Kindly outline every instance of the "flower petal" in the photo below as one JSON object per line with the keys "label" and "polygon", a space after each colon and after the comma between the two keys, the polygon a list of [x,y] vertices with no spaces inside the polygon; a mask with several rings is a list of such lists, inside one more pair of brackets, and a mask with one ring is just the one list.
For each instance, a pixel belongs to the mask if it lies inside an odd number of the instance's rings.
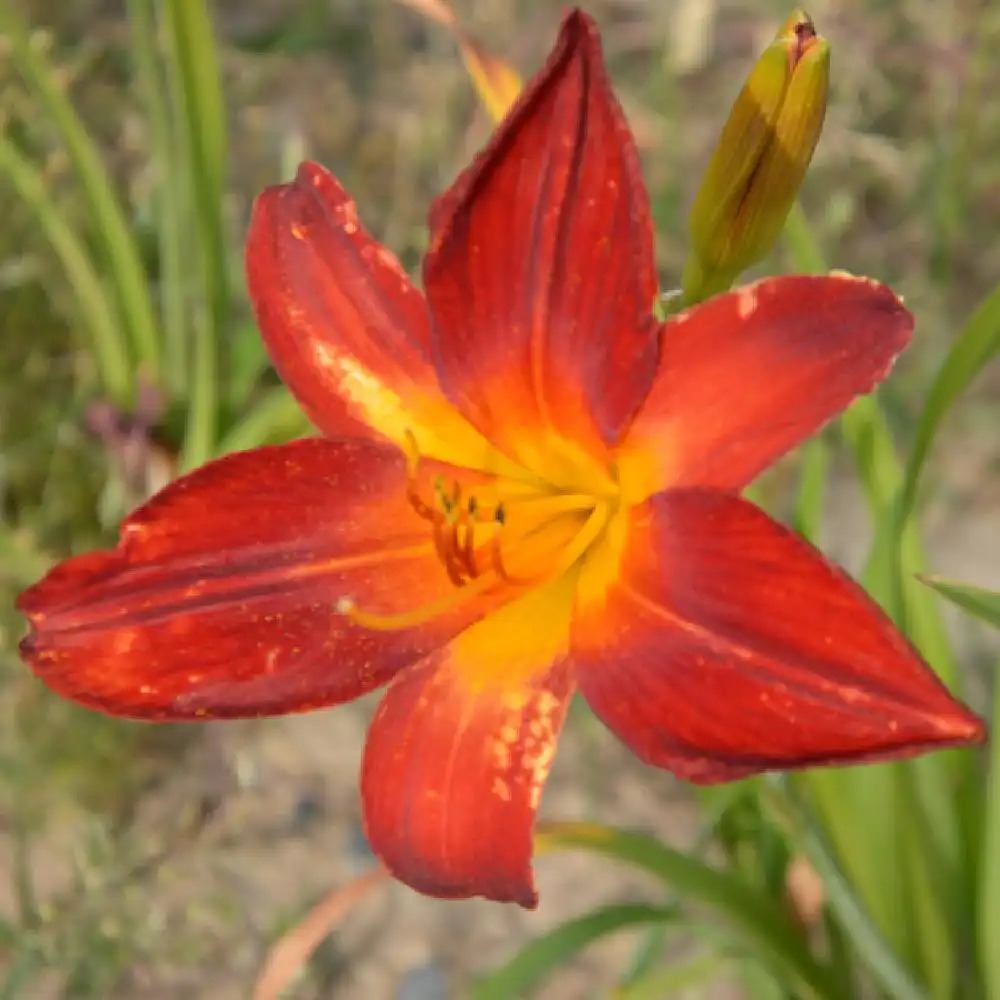
{"label": "flower petal", "polygon": [[423,455],[486,469],[495,453],[442,396],[429,355],[429,320],[424,297],[413,285],[396,258],[361,227],[355,205],[333,175],[315,163],[303,163],[294,182],[269,188],[257,198],[247,239],[246,264],[248,285],[264,341],[276,368],[315,425],[328,436],[376,435],[403,445],[409,432],[415,435]]}
{"label": "flower petal", "polygon": [[810,546],[742,498],[707,490],[689,489],[659,494],[632,511],[618,581],[576,613],[571,650],[581,691],[601,719],[644,760],[698,783],[727,780],[764,770],[904,757],[937,747],[971,743],[983,738],[984,724],[953,697],[863,590]]}
{"label": "flower petal", "polygon": [[449,899],[478,895],[531,907],[537,903],[531,871],[532,831],[534,817],[573,687],[566,657],[572,588],[565,581],[530,593],[467,629],[447,647],[400,674],[384,697],[371,727],[362,768],[362,791],[367,832],[373,848],[394,875],[420,892]]}
{"label": "flower petal", "polygon": [[118,549],[71,558],[22,595],[19,604],[34,628],[22,645],[22,654],[43,681],[62,695],[111,714],[158,720],[253,716],[302,711],[342,702],[372,689],[445,642],[498,601],[489,595],[423,625],[394,631],[368,631],[336,612],[337,601],[346,597],[388,613],[409,610],[454,591],[436,554],[428,525],[407,501],[405,460],[394,447],[356,438],[337,442],[309,440],[227,456],[170,485],[124,522]]}
{"label": "flower petal", "polygon": [[664,488],[701,485],[736,490],[846,407],[858,395],[871,391],[887,374],[897,354],[909,343],[914,319],[889,288],[867,279],[840,274],[820,277],[798,276],[771,278],[715,298],[668,321],[663,332],[659,370],[649,395],[620,449],[619,468],[625,493],[634,503]]}
{"label": "flower petal", "polygon": [[549,437],[565,437],[600,455],[618,437],[642,401],[654,374],[657,324],[651,314],[657,288],[649,207],[634,141],[608,82],[595,23],[578,11],[568,15],[552,55],[499,128],[490,144],[432,211],[432,247],[425,261],[424,282],[434,321],[434,354],[444,391],[476,427],[508,453],[535,470],[551,465]]}

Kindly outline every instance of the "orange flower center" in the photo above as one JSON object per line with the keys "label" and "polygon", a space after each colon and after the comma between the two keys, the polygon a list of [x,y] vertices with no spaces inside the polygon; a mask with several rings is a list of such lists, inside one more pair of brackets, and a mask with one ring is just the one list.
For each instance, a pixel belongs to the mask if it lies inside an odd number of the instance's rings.
{"label": "orange flower center", "polygon": [[407,612],[388,614],[359,609],[350,598],[338,601],[337,610],[364,628],[394,630],[412,627],[433,619],[490,590],[504,586],[520,590],[537,587],[571,572],[601,539],[619,504],[616,497],[560,489],[544,483],[531,484],[502,478],[485,486],[482,496],[463,489],[457,481],[450,484],[441,476],[434,479],[430,497],[422,493],[419,480],[420,456],[411,434],[407,436],[407,497],[414,510],[428,525],[435,551],[455,589],[439,599]]}

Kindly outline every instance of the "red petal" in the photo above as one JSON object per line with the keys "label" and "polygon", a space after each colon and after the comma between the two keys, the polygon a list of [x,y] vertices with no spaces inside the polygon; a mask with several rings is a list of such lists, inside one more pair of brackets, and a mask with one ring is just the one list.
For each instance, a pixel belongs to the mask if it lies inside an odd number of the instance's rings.
{"label": "red petal", "polygon": [[574,623],[573,656],[581,691],[595,711],[642,759],[698,783],[727,780],[763,770],[903,757],[940,746],[968,744],[984,738],[984,724],[953,697],[862,589],[805,542],[741,498],[695,488],[659,494],[633,510],[619,580],[606,592],[606,605],[582,609]]}
{"label": "red petal", "polygon": [[532,825],[573,687],[565,659],[571,591],[568,587],[553,601],[550,591],[534,592],[471,627],[446,648],[400,674],[386,694],[373,721],[363,763],[362,786],[367,834],[376,852],[395,876],[423,893],[451,899],[478,895],[532,907],[538,902],[531,873]]}
{"label": "red petal", "polygon": [[663,488],[701,485],[737,491],[780,456],[822,426],[860,394],[869,392],[886,376],[897,354],[909,343],[914,318],[889,289],[870,280],[843,275],[824,277],[792,276],[767,279],[699,305],[669,321],[664,328],[658,377],[621,450],[619,464],[625,490],[635,502]]}
{"label": "red petal", "polygon": [[232,455],[210,464],[169,486],[124,522],[118,549],[69,559],[21,596],[20,605],[35,629],[22,644],[22,654],[42,679],[59,694],[113,714],[154,720],[252,716],[300,711],[342,702],[384,683],[401,668],[437,648],[496,601],[483,599],[425,625],[394,632],[362,630],[334,611],[338,600],[349,595],[361,606],[388,612],[410,610],[454,590],[434,551],[428,527],[406,500],[404,460],[395,448],[363,440],[332,442],[309,440]]}
{"label": "red petal", "polygon": [[247,240],[246,261],[248,285],[264,341],[279,373],[317,427],[330,437],[375,434],[402,444],[408,432],[415,434],[424,455],[463,464],[462,448],[480,455],[488,448],[441,394],[429,356],[429,321],[424,299],[393,256],[359,225],[356,206],[333,176],[315,163],[304,163],[294,182],[266,189],[256,201]]}
{"label": "red petal", "polygon": [[553,430],[601,454],[604,443],[613,444],[642,401],[652,379],[657,350],[652,309],[657,288],[649,207],[635,145],[605,73],[596,26],[587,16],[577,11],[568,15],[552,55],[483,152],[434,209],[432,247],[425,261],[425,285],[435,324],[435,355],[444,391],[483,434],[528,467],[540,468],[538,429]]}

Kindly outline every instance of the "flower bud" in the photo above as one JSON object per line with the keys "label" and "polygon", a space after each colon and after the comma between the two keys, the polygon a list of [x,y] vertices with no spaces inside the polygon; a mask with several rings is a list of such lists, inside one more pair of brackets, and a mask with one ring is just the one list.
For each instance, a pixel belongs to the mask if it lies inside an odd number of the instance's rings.
{"label": "flower bud", "polygon": [[466,30],[453,10],[448,0],[400,0],[405,4],[416,10],[429,19],[442,25],[450,31],[458,43],[464,63],[482,104],[495,121],[501,120],[519,95],[522,85],[520,77],[509,65],[485,49],[472,34]]}
{"label": "flower bud", "polygon": [[689,305],[729,288],[739,274],[772,251],[803,179],[821,131],[826,108],[829,73],[829,47],[806,14],[797,10],[786,22],[755,65],[733,107],[704,176],[689,218],[691,248],[683,279],[685,303]]}
{"label": "flower bud", "polygon": [[489,53],[469,33],[459,32],[458,39],[462,56],[469,74],[475,86],[481,102],[495,121],[501,120],[518,96],[522,87],[522,83],[517,73],[505,62]]}

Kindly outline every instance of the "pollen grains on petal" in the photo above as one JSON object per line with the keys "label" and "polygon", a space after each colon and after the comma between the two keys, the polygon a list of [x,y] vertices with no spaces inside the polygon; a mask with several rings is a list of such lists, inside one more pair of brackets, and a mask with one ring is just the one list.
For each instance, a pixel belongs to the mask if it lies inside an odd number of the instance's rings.
{"label": "pollen grains on petal", "polygon": [[375,852],[396,877],[421,892],[447,899],[479,895],[532,908],[537,903],[531,868],[533,823],[573,689],[573,676],[566,656],[571,585],[565,579],[527,595],[469,629],[448,646],[401,674],[384,697],[371,727],[361,774],[366,831]]}

